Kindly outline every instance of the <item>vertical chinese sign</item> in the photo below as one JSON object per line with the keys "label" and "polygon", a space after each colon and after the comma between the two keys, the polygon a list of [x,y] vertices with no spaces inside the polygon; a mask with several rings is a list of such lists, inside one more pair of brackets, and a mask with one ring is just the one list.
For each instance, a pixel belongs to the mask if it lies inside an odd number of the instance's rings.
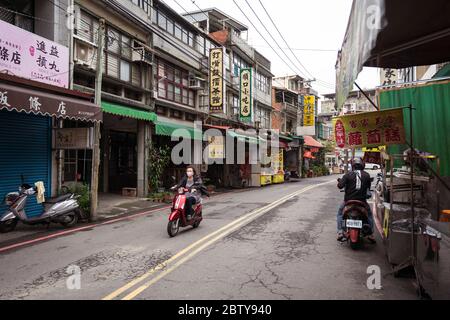
{"label": "vertical chinese sign", "polygon": [[333,120],[336,144],[340,148],[357,148],[370,147],[385,146],[405,143],[405,135],[403,113],[403,109],[394,109],[385,111],[365,113],[334,118]]}
{"label": "vertical chinese sign", "polygon": [[246,69],[241,69],[240,78],[240,118],[242,122],[251,122],[252,120],[253,105],[252,92],[252,85],[253,81],[252,76],[252,69],[248,68]]}
{"label": "vertical chinese sign", "polygon": [[225,95],[224,76],[224,50],[221,46],[220,48],[214,48],[210,50],[210,113],[225,113],[225,108],[224,99]]}
{"label": "vertical chinese sign", "polygon": [[304,99],[303,120],[303,126],[306,127],[311,127],[315,126],[315,96],[305,96]]}
{"label": "vertical chinese sign", "polygon": [[0,20],[0,70],[16,76],[61,87],[68,88],[69,80],[69,49],[57,43]]}

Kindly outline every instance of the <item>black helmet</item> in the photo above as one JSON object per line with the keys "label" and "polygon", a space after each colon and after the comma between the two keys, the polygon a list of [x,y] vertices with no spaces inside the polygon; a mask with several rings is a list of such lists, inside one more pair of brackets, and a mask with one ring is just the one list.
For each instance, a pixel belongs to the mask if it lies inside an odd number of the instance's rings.
{"label": "black helmet", "polygon": [[352,166],[354,171],[355,170],[364,170],[365,166],[365,165],[362,159],[358,158],[355,158],[353,161]]}

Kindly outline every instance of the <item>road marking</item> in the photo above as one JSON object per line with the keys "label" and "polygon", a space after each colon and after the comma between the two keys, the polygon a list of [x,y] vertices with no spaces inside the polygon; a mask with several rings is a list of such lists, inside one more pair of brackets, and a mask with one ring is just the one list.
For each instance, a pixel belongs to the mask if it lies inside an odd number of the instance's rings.
{"label": "road marking", "polygon": [[59,232],[49,235],[18,243],[0,248],[0,253],[17,248],[36,243],[45,241],[54,238],[74,233],[81,231],[95,228],[99,226],[103,226],[117,222],[134,218],[156,212],[164,210],[170,209],[170,205],[169,207],[164,207],[136,214],[118,218],[110,220],[100,223],[77,228]]}
{"label": "road marking", "polygon": [[[176,269],[181,265],[189,260],[203,250],[229,234],[242,227],[273,209],[293,198],[301,194],[321,186],[334,182],[334,180],[327,182],[309,186],[297,191],[271,203],[271,204],[255,210],[239,218],[225,226],[208,235],[182,250],[167,260],[149,270],[148,272],[132,281],[103,298],[102,300],[111,300],[116,298],[145,280],[160,270],[162,272],[157,276],[126,295],[122,300],[129,300],[134,298],[155,283]],[[180,260],[167,269],[165,269],[168,265],[180,258]]]}

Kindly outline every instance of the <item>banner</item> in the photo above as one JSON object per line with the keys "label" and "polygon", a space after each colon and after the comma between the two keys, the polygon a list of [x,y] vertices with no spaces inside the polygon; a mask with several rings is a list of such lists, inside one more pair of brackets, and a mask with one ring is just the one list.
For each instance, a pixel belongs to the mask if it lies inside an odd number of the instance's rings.
{"label": "banner", "polygon": [[224,106],[225,106],[224,101],[225,94],[224,93],[224,57],[223,48],[212,48],[210,51],[210,113],[225,113]]}
{"label": "banner", "polygon": [[253,82],[252,75],[252,69],[241,69],[240,78],[240,117],[241,121],[246,122],[252,122],[252,111],[253,113],[252,106],[253,108],[252,87]]}
{"label": "banner", "polygon": [[306,127],[314,127],[315,125],[315,96],[305,96],[304,99],[303,121],[303,126]]}
{"label": "banner", "polygon": [[209,159],[224,159],[225,157],[225,148],[224,137],[222,136],[210,136],[212,137],[208,137],[208,141],[209,145],[208,144]]}
{"label": "banner", "polygon": [[386,111],[364,113],[339,117],[333,119],[335,138],[336,144],[338,148],[356,148],[386,146],[396,144],[405,144],[405,135],[403,113],[403,109],[395,109]]}
{"label": "banner", "polygon": [[68,88],[69,80],[69,49],[57,43],[0,20],[0,72],[56,86],[61,87]]}

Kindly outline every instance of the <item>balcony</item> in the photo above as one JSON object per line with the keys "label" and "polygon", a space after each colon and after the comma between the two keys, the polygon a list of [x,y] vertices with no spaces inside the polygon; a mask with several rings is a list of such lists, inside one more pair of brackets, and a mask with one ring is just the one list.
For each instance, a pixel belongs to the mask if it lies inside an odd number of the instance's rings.
{"label": "balcony", "polygon": [[232,32],[230,34],[230,42],[231,46],[236,46],[236,47],[250,58],[253,60],[254,58],[254,52],[253,48],[249,45],[248,44],[245,40],[241,38],[237,35]]}
{"label": "balcony", "polygon": [[296,117],[298,113],[298,107],[294,105],[289,103],[285,103],[284,105],[284,109],[286,113],[293,115]]}

